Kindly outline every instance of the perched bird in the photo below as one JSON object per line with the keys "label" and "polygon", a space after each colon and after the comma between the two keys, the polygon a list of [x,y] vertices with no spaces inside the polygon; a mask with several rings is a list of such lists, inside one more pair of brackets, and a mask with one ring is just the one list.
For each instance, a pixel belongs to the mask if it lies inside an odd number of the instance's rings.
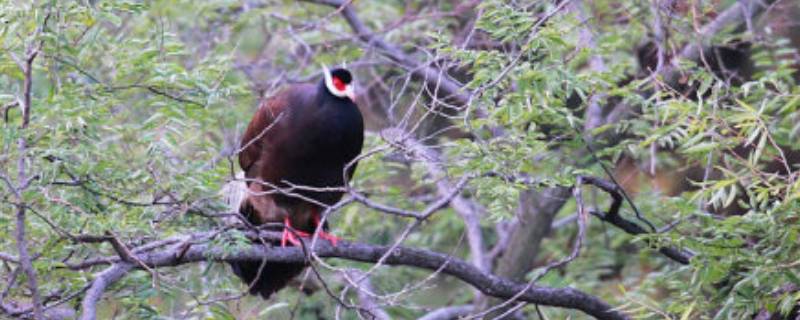
{"label": "perched bird", "polygon": [[[317,229],[324,206],[330,206],[339,201],[344,193],[340,190],[352,176],[357,164],[354,160],[361,151],[363,143],[363,118],[355,103],[353,78],[350,72],[342,68],[330,70],[323,68],[324,77],[316,84],[296,84],[287,87],[262,103],[252,119],[241,141],[239,164],[243,170],[247,189],[238,206],[239,212],[255,225],[280,222],[285,224],[281,245],[300,245],[295,235],[308,237]],[[282,263],[268,262],[261,268],[261,262],[231,262],[232,270],[250,287],[250,294],[259,294],[265,299],[282,288],[306,266],[301,263]],[[317,235],[336,244],[336,238],[323,230]],[[288,227],[297,231],[292,233]]]}

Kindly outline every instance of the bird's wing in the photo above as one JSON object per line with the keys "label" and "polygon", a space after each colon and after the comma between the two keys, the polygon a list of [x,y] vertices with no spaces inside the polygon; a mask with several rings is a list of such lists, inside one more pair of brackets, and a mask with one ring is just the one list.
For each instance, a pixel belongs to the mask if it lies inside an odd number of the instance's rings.
{"label": "bird's wing", "polygon": [[275,167],[280,165],[276,163],[270,152],[276,140],[281,140],[280,136],[286,134],[286,112],[292,103],[288,100],[286,89],[264,101],[254,115],[243,136],[240,144],[239,163],[245,174],[245,179],[252,179],[247,181],[248,194],[239,211],[253,223],[257,224],[280,221],[280,213],[271,195],[265,194],[268,190],[263,183],[250,183],[254,180],[269,183],[275,183],[271,174],[280,170]]}
{"label": "bird's wing", "polygon": [[[266,138],[272,131],[280,129],[277,122],[280,122],[286,115],[282,113],[288,108],[287,94],[282,92],[263,102],[253,117],[246,130],[243,136],[240,144],[239,163],[248,178],[252,178],[251,170],[258,161],[262,159],[265,146]],[[259,172],[257,170],[252,172]]]}

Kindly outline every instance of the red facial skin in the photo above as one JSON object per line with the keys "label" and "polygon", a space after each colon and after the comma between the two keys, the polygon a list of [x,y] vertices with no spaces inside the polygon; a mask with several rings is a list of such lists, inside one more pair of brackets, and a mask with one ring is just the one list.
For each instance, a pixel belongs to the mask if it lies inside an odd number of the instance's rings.
{"label": "red facial skin", "polygon": [[333,77],[332,80],[332,82],[335,88],[339,91],[343,91],[346,89],[346,85],[342,80],[337,77]]}

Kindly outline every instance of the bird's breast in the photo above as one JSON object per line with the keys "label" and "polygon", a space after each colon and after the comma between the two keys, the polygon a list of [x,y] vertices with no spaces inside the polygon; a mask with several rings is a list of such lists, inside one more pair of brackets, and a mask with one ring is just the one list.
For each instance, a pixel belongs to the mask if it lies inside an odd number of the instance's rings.
{"label": "bird's breast", "polygon": [[298,125],[293,133],[293,143],[282,148],[282,159],[286,160],[285,179],[293,183],[316,187],[331,187],[344,185],[344,168],[360,153],[363,142],[363,121],[360,114],[354,105],[334,105],[295,114]]}
{"label": "bird's breast", "polygon": [[354,104],[341,104],[325,105],[316,112],[313,117],[309,117],[310,123],[306,126],[309,133],[308,142],[313,146],[312,150],[316,153],[321,153],[333,157],[340,156],[346,158],[348,162],[360,152],[361,146],[363,139],[363,120],[360,113]]}

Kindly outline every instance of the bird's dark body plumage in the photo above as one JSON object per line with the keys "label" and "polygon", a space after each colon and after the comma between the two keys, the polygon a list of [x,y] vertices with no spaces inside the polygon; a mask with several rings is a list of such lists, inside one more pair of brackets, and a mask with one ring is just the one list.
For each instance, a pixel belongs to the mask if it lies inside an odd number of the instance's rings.
{"label": "bird's dark body plumage", "polygon": [[[261,104],[241,140],[242,150],[239,156],[239,162],[247,180],[248,195],[241,205],[240,212],[254,224],[283,222],[287,215],[294,229],[310,233],[314,232],[316,225],[312,215],[321,213],[321,207],[313,201],[326,205],[333,205],[341,199],[343,191],[319,191],[296,189],[292,191],[300,196],[286,195],[274,191],[270,186],[285,188],[291,185],[318,188],[342,187],[355,171],[356,163],[349,164],[360,153],[363,143],[363,119],[355,103],[346,97],[338,97],[331,94],[323,81],[318,84],[300,84],[289,86]],[[303,264],[266,263],[258,280],[254,281],[261,263],[256,262],[231,263],[235,273],[250,286],[250,294],[261,294],[265,299],[284,286],[305,268]]]}

